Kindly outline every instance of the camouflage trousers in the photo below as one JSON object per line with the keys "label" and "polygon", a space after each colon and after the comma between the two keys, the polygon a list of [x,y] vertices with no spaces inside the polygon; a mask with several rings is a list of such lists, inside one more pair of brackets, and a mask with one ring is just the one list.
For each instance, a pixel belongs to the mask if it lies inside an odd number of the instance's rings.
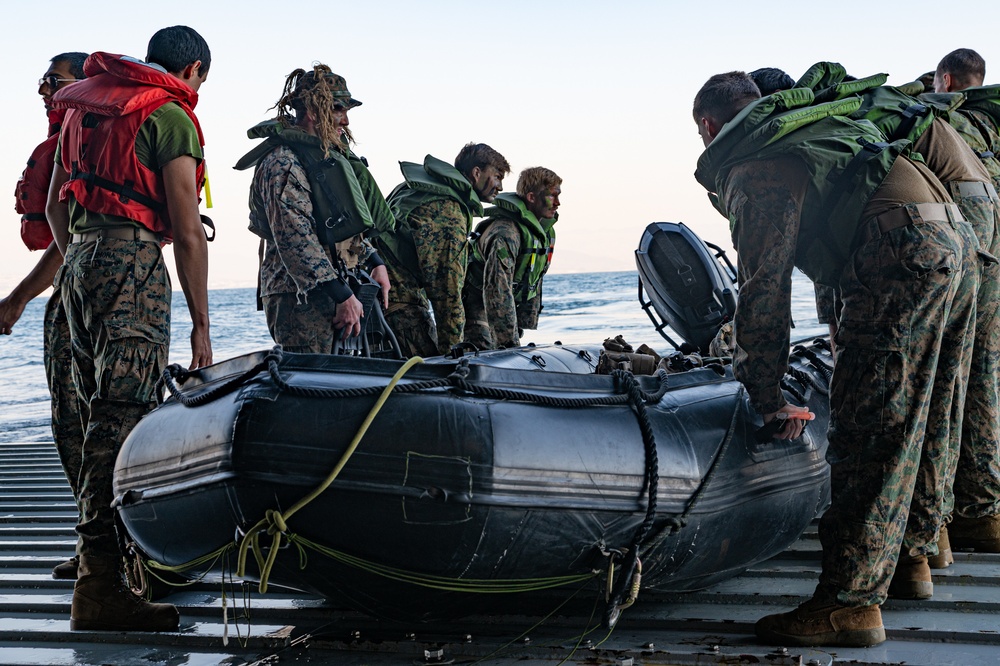
{"label": "camouflage trousers", "polygon": [[482,287],[474,284],[473,280],[467,278],[463,291],[462,300],[466,318],[464,332],[465,341],[475,345],[479,350],[486,350],[495,348],[496,344],[486,307]]}
{"label": "camouflage trousers", "polygon": [[62,295],[72,340],[73,374],[82,406],[84,438],[79,482],[81,517],[77,528],[79,554],[91,556],[119,556],[120,550],[116,535],[113,508],[113,472],[117,455],[127,435],[155,403],[154,386],[166,365],[169,345],[170,283],[159,245],[153,242],[105,239],[68,245]]}
{"label": "camouflage trousers", "polygon": [[328,354],[333,353],[336,337],[340,332],[332,327],[337,305],[329,295],[316,288],[309,293],[309,300],[301,303],[295,293],[276,294],[262,297],[268,329],[274,341],[286,351],[297,353],[309,353]]}
{"label": "camouflage trousers", "polygon": [[54,281],[54,290],[46,305],[44,320],[44,365],[51,398],[51,415],[53,439],[64,471],[79,509],[79,480],[83,443],[80,404],[72,371],[72,350],[68,323],[61,295],[61,277],[63,270],[61,266]]}
{"label": "camouflage trousers", "polygon": [[404,357],[420,356],[425,357],[438,355],[438,338],[436,324],[430,303],[423,289],[412,275],[405,269],[400,268],[387,261],[386,266],[392,288],[390,292],[390,304],[385,314],[387,323],[394,333]]}
{"label": "camouflage trousers", "polygon": [[[868,237],[850,259],[839,284],[843,306],[837,336],[837,361],[831,385],[831,416],[827,457],[831,470],[831,505],[820,521],[820,537],[823,548],[822,567],[817,595],[835,597],[841,604],[855,606],[883,603],[902,543],[915,490],[926,495],[943,492],[948,448],[956,446],[969,361],[979,270],[978,242],[967,222],[921,219],[914,211],[912,224],[883,233],[872,220],[860,232]],[[940,526],[940,500],[920,504],[931,515],[923,522]],[[918,537],[923,547],[933,549],[937,531]]]}
{"label": "camouflage trousers", "polygon": [[[973,518],[1000,513],[1000,318],[997,311],[1000,306],[1000,265],[992,261],[983,267],[978,295],[974,345],[965,408],[960,450],[949,461],[949,482],[945,486],[944,514],[949,520],[953,511],[962,517]],[[1000,214],[997,202],[988,196],[964,196],[954,183],[949,185],[954,199],[972,225],[982,249],[997,257],[1000,252]]]}

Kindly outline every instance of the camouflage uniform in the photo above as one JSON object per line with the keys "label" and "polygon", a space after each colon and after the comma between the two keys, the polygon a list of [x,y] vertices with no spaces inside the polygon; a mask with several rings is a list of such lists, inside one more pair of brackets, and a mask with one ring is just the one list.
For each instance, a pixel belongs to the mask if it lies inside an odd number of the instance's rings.
{"label": "camouflage uniform", "polygon": [[[1000,513],[1000,319],[997,314],[1000,303],[1000,265],[993,263],[984,269],[977,305],[977,320],[975,344],[963,425],[961,448],[956,459],[951,460],[953,480],[946,488],[944,513],[947,518],[953,513],[966,518],[976,518]],[[976,111],[958,110],[947,117],[950,123],[981,160],[996,191],[1000,186],[1000,161],[992,154],[992,145],[1000,146],[988,123],[989,117]],[[974,227],[982,249],[996,257],[1000,255],[1000,202],[983,195],[973,195],[955,199],[960,205],[964,202],[968,208],[962,211],[972,220],[976,220]]]}
{"label": "camouflage uniform", "polygon": [[89,556],[119,557],[120,551],[115,535],[114,514],[109,502],[113,496],[112,473],[119,450],[129,432],[155,404],[154,385],[167,364],[170,318],[170,280],[157,242],[102,238],[98,240],[70,244],[67,249],[62,287],[62,295],[73,343],[73,375],[85,413],[86,430],[81,467],[80,486],[81,519],[77,529],[80,539],[80,552]]}
{"label": "camouflage uniform", "polygon": [[79,481],[84,437],[80,409],[81,405],[73,377],[72,364],[72,349],[69,326],[61,292],[62,273],[66,269],[62,265],[56,274],[53,291],[46,305],[44,320],[44,364],[51,397],[52,433],[59,457],[79,509]]}
{"label": "camouflage uniform", "polygon": [[481,349],[490,349],[520,346],[520,324],[518,316],[519,312],[514,295],[515,290],[514,275],[521,246],[521,233],[515,221],[505,217],[494,217],[477,241],[481,253],[486,262],[471,261],[463,296],[466,318],[465,339]]}
{"label": "camouflage uniform", "polygon": [[[832,504],[820,522],[824,564],[816,597],[834,598],[846,607],[879,604],[885,600],[904,532],[916,477],[942,478],[943,457],[939,439],[923,437],[933,406],[939,414],[950,415],[955,395],[936,379],[938,368],[963,367],[962,348],[945,348],[940,344],[945,335],[962,336],[975,312],[970,302],[955,301],[963,296],[959,283],[978,280],[975,236],[959,215],[950,220],[925,220],[913,213],[911,224],[880,233],[878,217],[908,201],[948,201],[948,195],[922,166],[900,157],[866,209],[858,234],[865,234],[845,268],[838,288],[844,304],[837,340],[838,360],[832,383],[828,460],[831,466]],[[797,249],[799,224],[809,175],[796,158],[745,161],[734,167],[719,193],[734,220],[733,240],[739,254],[740,300],[735,319],[734,371],[758,411],[771,414],[787,404],[779,385],[786,366],[790,333],[790,284]]]}
{"label": "camouflage uniform", "polygon": [[[973,319],[975,335],[966,335],[960,331],[947,332],[942,344],[948,348],[963,347],[963,359],[969,359],[969,369],[962,365],[938,369],[937,380],[945,383],[936,391],[949,391],[951,385],[955,396],[953,411],[930,419],[926,437],[941,439],[945,471],[938,475],[922,474],[918,475],[902,549],[903,554],[912,556],[937,554],[938,531],[950,515],[953,498],[950,481],[962,446],[994,458],[1000,444],[1000,422],[996,419],[997,410],[985,406],[996,405],[1000,354],[1000,333],[996,332],[996,300],[1000,295],[997,266],[993,263],[982,263],[978,289],[968,280],[961,289],[977,289],[977,313]],[[917,139],[913,147],[925,158],[927,166],[946,187],[965,218],[971,225],[982,248],[990,248],[995,242],[997,210],[986,188],[990,176],[958,133],[943,120],[935,119]],[[817,306],[830,308],[829,300],[821,298]],[[986,484],[996,486],[1000,479]]]}
{"label": "camouflage uniform", "polygon": [[273,339],[288,351],[306,353],[331,353],[338,333],[332,325],[337,305],[353,294],[346,282],[346,272],[362,265],[381,265],[371,244],[358,235],[336,245],[334,254],[320,242],[313,217],[312,193],[307,175],[293,149],[287,146],[280,146],[266,155],[255,172],[252,187],[263,201],[274,240],[266,242],[261,271],[261,294],[268,326]]}
{"label": "camouflage uniform", "polygon": [[449,199],[437,199],[418,206],[405,219],[416,250],[419,275],[386,256],[386,266],[393,286],[386,318],[406,356],[445,354],[455,345],[463,341],[466,315],[462,303],[462,292],[465,281],[468,256],[469,217],[459,202]]}

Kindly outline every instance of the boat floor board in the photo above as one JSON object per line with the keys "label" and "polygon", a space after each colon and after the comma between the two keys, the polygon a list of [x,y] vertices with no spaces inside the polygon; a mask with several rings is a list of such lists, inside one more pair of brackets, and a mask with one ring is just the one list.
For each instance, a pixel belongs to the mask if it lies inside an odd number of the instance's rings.
{"label": "boat floor board", "polygon": [[[752,624],[763,615],[792,608],[812,593],[819,568],[820,549],[814,525],[787,551],[722,584],[687,594],[660,594],[646,589],[608,636],[586,612],[552,617],[541,623],[538,609],[555,608],[560,596],[549,592],[524,615],[486,615],[439,623],[406,625],[373,619],[310,595],[278,589],[261,596],[252,585],[248,592],[252,621],[222,623],[222,588],[219,584],[197,583],[168,597],[181,610],[181,631],[168,633],[70,632],[69,621],[72,581],[52,581],[49,569],[74,553],[76,512],[67,486],[51,485],[42,452],[52,451],[50,442],[0,444],[0,466],[19,459],[26,467],[15,476],[0,477],[0,663],[29,665],[110,664],[136,666],[232,664],[289,661],[346,664],[426,664],[476,661],[483,664],[630,664],[749,664],[821,666],[843,663],[874,666],[1000,664],[1000,555],[958,552],[951,568],[934,571],[935,597],[926,601],[888,601],[882,610],[888,641],[869,649],[775,648],[756,644]],[[244,613],[242,586],[226,589],[230,619]],[[436,649],[444,650],[441,659],[434,661]],[[221,644],[227,630],[230,643]]]}

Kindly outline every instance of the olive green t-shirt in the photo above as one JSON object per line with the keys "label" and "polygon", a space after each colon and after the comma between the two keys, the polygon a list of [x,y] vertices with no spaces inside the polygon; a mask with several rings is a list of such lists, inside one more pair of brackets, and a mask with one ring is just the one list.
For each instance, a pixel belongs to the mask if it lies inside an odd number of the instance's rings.
{"label": "olive green t-shirt", "polygon": [[[141,164],[158,173],[164,165],[180,156],[189,155],[201,162],[203,155],[196,128],[187,113],[176,102],[169,102],[154,111],[139,128],[135,142],[136,156]],[[70,196],[68,203],[70,221],[69,226],[70,233],[81,233],[98,228],[105,227],[140,226],[137,222],[122,217],[88,211]],[[61,146],[56,146],[55,163],[60,164]]]}

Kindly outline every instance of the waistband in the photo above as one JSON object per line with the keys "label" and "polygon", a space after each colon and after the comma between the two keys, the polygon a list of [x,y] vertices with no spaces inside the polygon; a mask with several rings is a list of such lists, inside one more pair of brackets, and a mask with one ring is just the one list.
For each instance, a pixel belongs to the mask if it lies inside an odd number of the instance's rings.
{"label": "waistband", "polygon": [[160,243],[162,239],[159,235],[145,228],[139,227],[109,227],[89,231],[78,234],[72,234],[70,241],[72,243],[77,243],[95,241],[102,238],[133,241],[143,241]]}
{"label": "waistband", "polygon": [[858,246],[889,232],[920,221],[939,221],[952,223],[965,220],[958,206],[953,203],[909,203],[890,210],[870,220],[861,227],[857,244]]}
{"label": "waistband", "polygon": [[954,181],[947,184],[947,188],[953,197],[985,197],[995,200],[999,197],[993,183],[966,181]]}

